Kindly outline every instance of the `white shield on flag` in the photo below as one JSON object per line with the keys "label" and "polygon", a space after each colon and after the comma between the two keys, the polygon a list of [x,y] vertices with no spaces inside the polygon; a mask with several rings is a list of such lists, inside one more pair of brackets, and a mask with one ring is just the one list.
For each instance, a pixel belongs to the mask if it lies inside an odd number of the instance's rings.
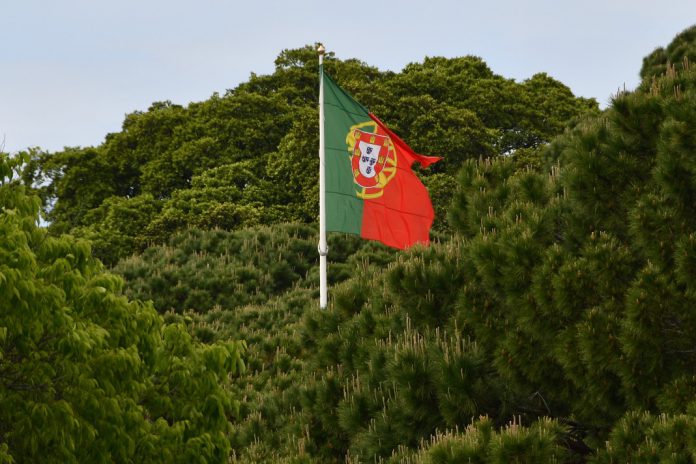
{"label": "white shield on flag", "polygon": [[364,177],[369,179],[374,177],[377,173],[376,166],[378,162],[381,146],[376,144],[360,141],[359,144],[360,155],[359,164],[359,168],[360,172]]}

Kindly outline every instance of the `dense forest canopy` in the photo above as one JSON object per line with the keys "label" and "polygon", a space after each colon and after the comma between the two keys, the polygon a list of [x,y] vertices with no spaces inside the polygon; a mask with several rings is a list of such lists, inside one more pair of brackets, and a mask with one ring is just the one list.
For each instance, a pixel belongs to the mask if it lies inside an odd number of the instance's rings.
{"label": "dense forest canopy", "polygon": [[[696,26],[645,57],[638,89],[617,94],[601,113],[595,101],[574,97],[567,87],[542,72],[520,83],[494,74],[479,57],[427,58],[396,73],[328,55],[326,67],[334,78],[420,152],[445,159],[420,175],[430,191],[438,216],[433,245],[400,252],[341,233],[330,235],[331,297],[327,311],[317,308],[316,226],[317,56],[311,47],[281,52],[273,75],[255,76],[223,95],[184,107],[165,102],[127,116],[121,132],[109,135],[101,146],[47,153],[37,149],[0,162],[0,274],[0,415],[0,461],[32,462],[40,451],[57,462],[147,461],[198,458],[199,462],[614,463],[693,463],[696,452],[696,71],[690,64],[696,47]],[[36,226],[41,204],[51,225],[46,229]],[[91,251],[121,277],[106,272]]]}
{"label": "dense forest canopy", "polygon": [[[318,113],[318,55],[311,46],[280,53],[274,74],[261,76],[252,74],[249,80],[221,95],[185,107],[167,102],[154,103],[147,111],[128,114],[119,133],[109,134],[99,147],[69,148],[57,153],[32,152],[32,162],[25,174],[26,181],[40,184],[52,233],[67,233],[92,240],[95,254],[109,265],[151,244],[161,243],[174,232],[192,227],[232,229],[289,222],[316,222],[318,207]],[[521,84],[494,74],[480,57],[427,58],[421,63],[411,63],[401,73],[383,72],[356,60],[339,60],[330,53],[326,58],[326,69],[339,83],[407,140],[416,151],[441,156],[445,159],[423,176],[432,193],[440,216],[437,228],[447,231],[446,208],[453,192],[454,176],[466,160],[512,153],[537,147],[561,132],[567,120],[598,111],[596,101],[574,97],[565,85],[540,72]]]}

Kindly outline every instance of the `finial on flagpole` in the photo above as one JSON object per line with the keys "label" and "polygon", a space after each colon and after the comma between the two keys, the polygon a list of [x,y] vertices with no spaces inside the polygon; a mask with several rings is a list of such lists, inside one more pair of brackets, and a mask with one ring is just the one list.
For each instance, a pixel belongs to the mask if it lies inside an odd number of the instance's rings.
{"label": "finial on flagpole", "polygon": [[323,44],[322,43],[318,43],[317,46],[317,51],[319,55],[324,55],[325,51],[325,48]]}

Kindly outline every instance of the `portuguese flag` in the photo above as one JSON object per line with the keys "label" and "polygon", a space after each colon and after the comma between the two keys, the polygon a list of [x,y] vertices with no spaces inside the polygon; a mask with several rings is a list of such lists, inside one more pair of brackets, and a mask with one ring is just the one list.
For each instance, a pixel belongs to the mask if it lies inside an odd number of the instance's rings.
{"label": "portuguese flag", "polygon": [[396,248],[403,249],[419,243],[428,244],[430,228],[434,218],[434,213],[427,190],[410,168],[415,161],[426,167],[441,158],[418,155],[375,116],[369,112],[321,70],[324,89],[324,118],[326,230],[357,234],[366,239],[375,240]]}

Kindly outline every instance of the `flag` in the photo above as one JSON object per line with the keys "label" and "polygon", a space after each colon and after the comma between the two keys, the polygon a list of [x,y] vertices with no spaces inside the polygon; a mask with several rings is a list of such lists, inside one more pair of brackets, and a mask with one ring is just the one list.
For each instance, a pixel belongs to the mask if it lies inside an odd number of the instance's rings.
{"label": "flag", "polygon": [[434,217],[434,213],[428,192],[411,168],[414,161],[425,167],[441,159],[415,153],[410,147],[344,90],[337,85],[326,73],[322,72],[323,85],[325,166],[326,230],[356,234],[366,239],[376,240],[392,247],[403,249],[419,243],[428,244],[430,230]]}

